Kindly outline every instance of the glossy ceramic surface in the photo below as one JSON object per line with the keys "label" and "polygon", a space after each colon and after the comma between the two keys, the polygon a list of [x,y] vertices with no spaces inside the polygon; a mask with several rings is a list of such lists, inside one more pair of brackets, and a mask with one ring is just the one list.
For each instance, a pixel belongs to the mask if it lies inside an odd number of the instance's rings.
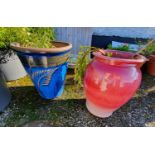
{"label": "glossy ceramic surface", "polygon": [[155,55],[151,55],[149,58],[149,61],[147,63],[147,71],[150,75],[155,76]]}
{"label": "glossy ceramic surface", "polygon": [[62,64],[57,66],[47,67],[48,68],[42,67],[34,67],[24,66],[26,70],[31,78],[34,84],[40,95],[41,96],[46,99],[51,99],[55,98],[59,96],[63,93],[64,88],[64,84],[67,71],[68,64],[66,62]]}
{"label": "glossy ceramic surface", "polygon": [[[59,42],[55,42],[56,47],[52,49],[39,49],[37,53],[37,49],[32,48],[24,48],[16,47],[14,43],[13,49],[17,51],[17,53],[22,63],[32,80],[41,97],[42,97],[46,99],[52,99],[59,96],[63,93],[64,88],[64,84],[68,66],[67,60],[68,60],[71,47],[71,44],[63,43]],[[60,45],[57,44],[61,43],[60,44]],[[64,46],[66,45],[67,47]]]}
{"label": "glossy ceramic surface", "polygon": [[145,57],[136,54],[136,55],[132,53],[108,50],[104,50],[104,52],[112,52],[115,57],[110,57],[104,56],[101,54],[103,51],[99,52],[95,52],[94,55],[95,56],[92,61],[87,67],[84,79],[84,86],[86,97],[88,110],[93,114],[99,117],[107,117],[111,115],[113,111],[114,111],[123,105],[128,102],[129,99],[133,96],[140,85],[141,81],[141,73],[140,68],[145,61],[146,61]]}

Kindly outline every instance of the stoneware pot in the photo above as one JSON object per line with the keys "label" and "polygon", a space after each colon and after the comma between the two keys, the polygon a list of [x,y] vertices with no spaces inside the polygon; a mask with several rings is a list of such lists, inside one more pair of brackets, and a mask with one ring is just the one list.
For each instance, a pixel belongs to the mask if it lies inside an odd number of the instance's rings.
{"label": "stoneware pot", "polygon": [[30,48],[22,47],[17,43],[13,43],[11,44],[11,48],[15,50],[17,53],[26,70],[30,76],[33,82],[41,97],[45,98],[46,99],[52,99],[59,96],[63,93],[64,88],[64,84],[68,66],[67,60],[68,60],[70,52],[70,50],[72,47],[72,45],[68,43],[60,42],[52,42],[53,48]]}
{"label": "stoneware pot", "polygon": [[147,63],[147,72],[151,75],[155,76],[155,55],[150,55],[149,60]]}
{"label": "stoneware pot", "polygon": [[5,108],[9,105],[11,99],[11,95],[8,88],[7,87],[5,79],[3,74],[0,70],[0,112],[4,112]]}
{"label": "stoneware pot", "polygon": [[27,74],[20,60],[16,54],[16,52],[15,54],[12,50],[8,49],[9,51],[3,58],[0,63],[0,69],[3,73],[5,77],[6,81],[11,81],[19,79],[27,75]]}
{"label": "stoneware pot", "polygon": [[[91,62],[88,66],[85,73],[84,82],[84,88],[86,96],[86,105],[89,111],[94,115],[102,118],[107,117],[109,117],[116,110],[129,101],[130,98],[134,95],[136,91],[139,87],[141,82],[141,72],[140,68],[147,59],[143,56],[136,54],[127,52],[123,52],[115,50],[103,50],[93,53],[94,57],[95,56]],[[112,55],[112,57],[109,57],[102,54],[103,53],[109,53],[109,51]]]}

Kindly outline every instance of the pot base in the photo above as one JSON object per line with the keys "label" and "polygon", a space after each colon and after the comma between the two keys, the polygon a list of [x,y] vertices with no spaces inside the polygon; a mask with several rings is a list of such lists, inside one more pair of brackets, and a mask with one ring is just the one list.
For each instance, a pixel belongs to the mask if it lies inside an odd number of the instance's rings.
{"label": "pot base", "polygon": [[111,116],[112,114],[116,109],[110,109],[102,108],[102,109],[98,107],[94,104],[87,100],[86,101],[86,106],[89,112],[94,115],[101,118],[105,118]]}

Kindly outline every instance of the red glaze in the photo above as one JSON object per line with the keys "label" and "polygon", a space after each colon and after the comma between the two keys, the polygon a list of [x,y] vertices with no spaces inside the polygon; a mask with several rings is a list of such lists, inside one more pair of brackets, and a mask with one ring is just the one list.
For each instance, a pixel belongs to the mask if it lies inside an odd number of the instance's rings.
{"label": "red glaze", "polygon": [[149,60],[147,63],[147,72],[151,75],[155,76],[155,55],[150,55]]}
{"label": "red glaze", "polygon": [[[112,112],[119,108],[121,106],[125,104],[134,94],[140,85],[141,81],[141,73],[140,68],[146,60],[146,58],[140,55],[135,54],[127,52],[122,52],[114,50],[104,50],[97,52],[93,53],[95,57],[93,59],[91,63],[87,67],[84,79],[84,87],[87,101],[90,105],[87,105],[88,110],[95,115],[101,117],[106,117],[112,114]],[[109,53],[107,52],[112,52],[114,57],[110,57],[102,55],[102,53]],[[107,111],[111,113],[109,114],[102,115],[102,109],[104,114]],[[98,109],[89,109],[94,107]],[[134,56],[137,59],[133,59]],[[100,114],[97,113],[99,112]]]}

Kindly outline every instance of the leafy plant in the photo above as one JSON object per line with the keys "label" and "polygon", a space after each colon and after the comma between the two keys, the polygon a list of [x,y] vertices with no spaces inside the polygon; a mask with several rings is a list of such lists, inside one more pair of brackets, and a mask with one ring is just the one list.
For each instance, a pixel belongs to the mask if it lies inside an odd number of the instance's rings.
{"label": "leafy plant", "polygon": [[107,49],[116,50],[125,51],[129,51],[129,45],[124,45],[116,48],[112,47],[112,44],[108,44]]}
{"label": "leafy plant", "polygon": [[6,47],[6,43],[7,45],[6,40],[6,28],[0,27],[0,47],[1,49]]}
{"label": "leafy plant", "polygon": [[9,47],[10,43],[13,42],[17,42],[21,44],[21,46],[28,47],[44,48],[48,48],[52,47],[51,41],[55,39],[55,33],[53,28],[47,27],[1,27],[0,30],[0,49]]}
{"label": "leafy plant", "polygon": [[74,80],[77,82],[78,86],[82,86],[83,76],[84,78],[84,73],[88,64],[90,61],[89,55],[93,52],[95,52],[99,50],[99,48],[87,46],[82,46],[81,45],[80,50],[78,54],[77,61],[75,67],[75,71]]}
{"label": "leafy plant", "polygon": [[[22,46],[29,47],[45,48],[51,48],[52,46],[51,41],[54,40],[55,36],[54,34],[54,30],[50,28],[42,28],[37,27],[33,28],[28,28],[24,31],[27,33],[23,33],[23,36],[20,36],[20,35],[19,33],[20,38],[19,37],[18,41]],[[24,37],[23,40],[21,37]]]}
{"label": "leafy plant", "polygon": [[152,55],[150,54],[155,54],[155,41],[153,40],[149,40],[145,47],[143,49],[142,48],[140,52],[139,50],[139,53],[144,55],[147,56]]}

